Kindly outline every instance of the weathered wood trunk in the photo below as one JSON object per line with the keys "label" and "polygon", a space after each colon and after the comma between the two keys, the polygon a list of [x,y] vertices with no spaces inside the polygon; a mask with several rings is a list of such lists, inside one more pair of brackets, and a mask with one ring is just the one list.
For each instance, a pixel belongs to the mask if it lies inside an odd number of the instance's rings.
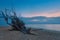
{"label": "weathered wood trunk", "polygon": [[[27,33],[31,33],[30,32],[31,29],[29,29],[27,30],[25,26],[25,24],[22,20],[17,17],[15,12],[13,12],[14,15],[13,16],[9,16],[7,12],[6,13],[6,9],[5,12],[1,11],[4,18],[8,25],[10,25],[12,28],[12,30],[19,30]],[[11,23],[8,23],[8,19],[12,20],[11,21]]]}

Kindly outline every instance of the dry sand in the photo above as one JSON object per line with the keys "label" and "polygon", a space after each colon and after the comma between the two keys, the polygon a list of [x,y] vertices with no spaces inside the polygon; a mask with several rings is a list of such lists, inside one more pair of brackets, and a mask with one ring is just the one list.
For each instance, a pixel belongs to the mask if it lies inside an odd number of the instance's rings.
{"label": "dry sand", "polygon": [[22,32],[18,31],[9,31],[8,28],[0,28],[0,40],[60,40],[60,32],[53,32],[45,30],[34,30],[31,32],[37,35],[35,35],[23,34]]}

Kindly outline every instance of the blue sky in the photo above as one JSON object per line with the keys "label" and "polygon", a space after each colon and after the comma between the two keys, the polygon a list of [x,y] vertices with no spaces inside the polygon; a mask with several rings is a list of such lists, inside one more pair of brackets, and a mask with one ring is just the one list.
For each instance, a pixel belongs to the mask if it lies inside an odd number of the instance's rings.
{"label": "blue sky", "polygon": [[[21,15],[21,16],[25,17],[29,17],[40,16],[53,17],[55,17],[60,16],[60,0],[0,0],[0,10],[4,10],[2,9],[7,8],[9,9],[13,7],[14,7],[16,11],[18,16],[19,16],[20,13]],[[12,7],[12,5],[13,5],[13,6]]]}

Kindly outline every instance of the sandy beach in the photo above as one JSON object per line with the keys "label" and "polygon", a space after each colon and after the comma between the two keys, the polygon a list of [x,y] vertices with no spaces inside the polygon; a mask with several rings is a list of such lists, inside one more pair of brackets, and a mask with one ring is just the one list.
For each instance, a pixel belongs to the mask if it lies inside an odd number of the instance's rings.
{"label": "sandy beach", "polygon": [[60,40],[60,32],[53,32],[45,30],[32,30],[31,32],[37,35],[24,34],[22,32],[18,31],[11,31],[7,30],[10,28],[2,28],[4,27],[0,28],[0,40]]}

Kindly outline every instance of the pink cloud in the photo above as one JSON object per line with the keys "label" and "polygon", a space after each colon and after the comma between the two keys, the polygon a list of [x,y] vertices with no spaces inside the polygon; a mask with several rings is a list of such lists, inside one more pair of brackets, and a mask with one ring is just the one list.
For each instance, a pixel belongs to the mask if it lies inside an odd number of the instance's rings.
{"label": "pink cloud", "polygon": [[31,13],[26,14],[22,14],[23,17],[30,17],[41,16],[52,17],[56,17],[60,16],[60,11],[56,11],[52,12],[42,12],[44,13],[37,12],[33,13],[29,14]]}

